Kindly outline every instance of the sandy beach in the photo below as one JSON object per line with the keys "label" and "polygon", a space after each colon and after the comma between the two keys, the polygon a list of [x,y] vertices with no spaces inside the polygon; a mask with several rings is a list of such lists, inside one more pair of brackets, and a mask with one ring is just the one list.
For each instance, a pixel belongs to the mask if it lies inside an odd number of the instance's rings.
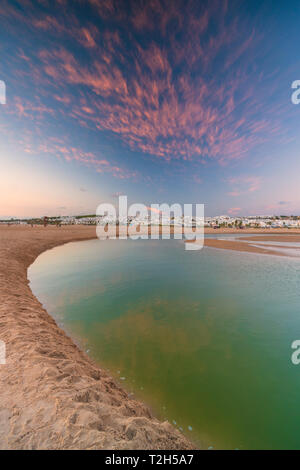
{"label": "sandy beach", "polygon": [[6,343],[7,351],[7,364],[0,367],[0,449],[190,449],[194,446],[167,422],[160,422],[154,418],[146,406],[130,398],[105,371],[96,366],[72,341],[56,324],[32,293],[28,285],[27,269],[41,252],[66,242],[95,238],[95,227],[32,228],[28,226],[2,226],[0,230],[0,294],[1,298],[0,317],[0,339]]}
{"label": "sandy beach", "polygon": [[[1,297],[0,318],[0,339],[7,344],[7,365],[0,365],[0,449],[193,449],[194,445],[167,422],[161,422],[153,417],[147,406],[130,398],[126,392],[103,370],[93,363],[56,324],[32,293],[28,285],[27,270],[41,252],[65,243],[96,238],[95,227],[77,226],[54,227],[0,226],[0,293]],[[210,247],[273,254],[263,248],[256,248],[246,242],[206,239],[205,243]],[[300,235],[276,231],[278,241],[300,241]],[[242,233],[238,230],[209,230],[205,233]],[[254,239],[250,236],[258,231],[249,230],[242,232],[249,233],[249,243]],[[273,232],[265,240],[274,239]]]}
{"label": "sandy beach", "polygon": [[[214,248],[231,250],[236,251],[278,256],[290,256],[286,253],[281,251],[272,250],[273,245],[267,242],[282,243],[282,247],[284,247],[284,243],[288,242],[291,243],[300,243],[300,232],[284,229],[261,230],[249,229],[242,230],[226,229],[220,230],[206,229],[205,234],[213,233],[216,235],[221,234],[221,239],[205,238],[205,245]],[[222,234],[226,234],[230,234],[234,233],[237,237],[233,240],[230,239],[226,240],[222,239]],[[255,242],[265,242],[259,246],[255,245]],[[299,249],[299,247],[293,247],[289,247]],[[243,237],[239,236],[243,233]],[[280,248],[279,244],[276,248]]]}

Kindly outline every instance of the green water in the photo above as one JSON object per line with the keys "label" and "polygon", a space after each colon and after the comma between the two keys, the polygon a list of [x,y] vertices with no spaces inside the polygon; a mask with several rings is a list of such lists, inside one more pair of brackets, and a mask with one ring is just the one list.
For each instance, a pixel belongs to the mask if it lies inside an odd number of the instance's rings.
{"label": "green water", "polygon": [[176,241],[92,241],[69,244],[42,254],[28,271],[33,292],[64,329],[82,344],[92,357],[111,372],[127,390],[150,405],[158,417],[167,419],[204,447],[232,449],[277,449],[300,448],[300,367],[291,363],[291,342],[300,338],[300,260],[240,253],[205,248],[201,251],[185,251],[182,242]]}

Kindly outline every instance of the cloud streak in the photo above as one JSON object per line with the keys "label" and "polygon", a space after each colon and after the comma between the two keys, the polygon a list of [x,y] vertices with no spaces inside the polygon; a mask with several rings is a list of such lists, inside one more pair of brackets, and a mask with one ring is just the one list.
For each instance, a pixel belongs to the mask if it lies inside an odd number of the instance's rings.
{"label": "cloud streak", "polygon": [[233,177],[228,179],[227,181],[229,185],[234,189],[227,194],[230,196],[234,197],[238,197],[242,195],[242,194],[253,193],[257,191],[261,188],[261,177],[257,176],[240,176],[238,177]]}
{"label": "cloud streak", "polygon": [[[63,1],[49,2],[34,2],[22,0],[18,9],[7,3],[1,11],[6,19],[28,29],[28,34],[47,34],[47,47],[37,45],[30,58],[25,53],[20,56],[45,97],[44,102],[32,103],[31,108],[20,101],[14,107],[21,118],[55,113],[72,118],[80,126],[111,135],[127,148],[145,155],[167,161],[196,162],[215,161],[222,165],[246,157],[252,149],[261,145],[281,130],[278,123],[279,110],[270,105],[266,108],[262,97],[269,93],[262,76],[250,64],[258,59],[261,36],[238,15],[238,10],[231,13],[227,2],[216,0],[200,6],[199,2],[175,0],[171,3],[160,0],[123,2],[90,0],[73,2],[73,7]],[[83,21],[78,13],[85,6],[90,15]],[[56,104],[49,102],[48,96],[51,90]]]}

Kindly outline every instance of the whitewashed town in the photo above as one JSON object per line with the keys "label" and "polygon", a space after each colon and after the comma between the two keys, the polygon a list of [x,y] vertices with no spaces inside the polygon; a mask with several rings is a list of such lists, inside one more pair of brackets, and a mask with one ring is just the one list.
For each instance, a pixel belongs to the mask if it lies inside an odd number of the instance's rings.
{"label": "whitewashed town", "polygon": [[[204,218],[204,227],[217,229],[220,228],[254,228],[269,229],[284,228],[295,229],[300,228],[300,216],[270,216],[239,216],[219,215],[221,216],[207,217]],[[40,218],[30,219],[21,219],[13,218],[0,220],[0,224],[13,225],[17,224],[26,225],[52,225],[103,225],[115,223],[115,218],[107,216],[85,215],[79,215],[77,216],[61,216],[51,217],[45,216]],[[203,219],[190,216],[173,217],[169,215],[150,213],[152,214],[141,217],[140,215],[120,218],[117,219],[117,224],[122,225],[161,226],[170,226],[168,225],[193,227],[194,226],[203,226]]]}

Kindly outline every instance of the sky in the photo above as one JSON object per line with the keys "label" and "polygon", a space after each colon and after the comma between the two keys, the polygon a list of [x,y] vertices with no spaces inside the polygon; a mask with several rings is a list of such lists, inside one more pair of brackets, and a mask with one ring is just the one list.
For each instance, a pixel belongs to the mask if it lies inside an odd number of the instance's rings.
{"label": "sky", "polygon": [[0,104],[0,217],[31,217],[95,213],[99,203],[117,201],[118,194],[127,195],[130,203],[205,204],[206,216],[225,214],[235,215],[300,214],[300,196],[299,183],[300,105],[292,104],[292,83],[300,78],[299,38],[300,20],[300,2],[276,0],[143,0],[0,0],[0,80],[6,84],[6,104]]}

